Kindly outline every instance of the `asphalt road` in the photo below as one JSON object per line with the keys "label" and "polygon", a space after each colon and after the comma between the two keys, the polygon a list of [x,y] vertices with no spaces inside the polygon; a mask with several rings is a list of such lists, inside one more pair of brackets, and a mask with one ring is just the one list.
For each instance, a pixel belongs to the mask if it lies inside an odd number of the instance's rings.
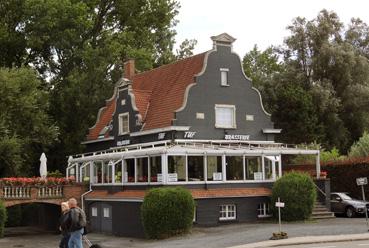
{"label": "asphalt road", "polygon": [[[157,241],[127,238],[98,234],[89,234],[89,239],[94,242],[101,244],[104,248],[123,247],[146,248],[170,248],[174,247],[185,248],[193,247],[210,248],[222,248],[244,244],[258,242],[267,240],[271,237],[272,233],[278,231],[278,225],[274,223],[254,223],[250,224],[232,224],[209,228],[194,228],[191,234],[171,238]],[[283,224],[282,229],[288,233],[289,237],[346,234],[368,233],[365,223],[365,218],[356,218],[352,219],[342,218],[335,219],[325,220],[314,222]],[[7,247],[44,248],[57,247],[59,236],[54,234],[43,234],[36,230],[33,232],[26,232],[22,235],[18,236],[10,236],[0,239],[0,247]],[[366,246],[357,246],[361,248]],[[301,247],[308,247],[306,245]]]}

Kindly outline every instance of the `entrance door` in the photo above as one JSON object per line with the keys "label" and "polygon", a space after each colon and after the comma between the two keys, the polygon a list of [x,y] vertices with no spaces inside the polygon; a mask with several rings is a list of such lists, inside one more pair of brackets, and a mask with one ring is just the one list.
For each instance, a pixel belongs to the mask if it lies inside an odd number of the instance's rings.
{"label": "entrance door", "polygon": [[111,233],[112,231],[112,209],[111,205],[106,203],[101,202],[97,202],[90,205],[90,210],[89,208],[91,227],[92,231],[99,232],[107,233]]}

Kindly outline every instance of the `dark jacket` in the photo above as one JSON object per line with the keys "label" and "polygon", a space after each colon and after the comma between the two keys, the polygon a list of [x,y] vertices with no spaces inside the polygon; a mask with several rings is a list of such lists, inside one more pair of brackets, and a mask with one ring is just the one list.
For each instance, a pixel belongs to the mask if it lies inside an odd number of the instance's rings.
{"label": "dark jacket", "polygon": [[86,225],[86,216],[83,210],[77,207],[75,208],[71,208],[68,213],[67,229],[71,232],[84,228]]}
{"label": "dark jacket", "polygon": [[69,221],[70,223],[69,216],[69,211],[68,211],[64,213],[63,213],[61,217],[59,218],[60,228],[61,232],[63,235],[68,233],[69,229],[68,226],[70,225]]}

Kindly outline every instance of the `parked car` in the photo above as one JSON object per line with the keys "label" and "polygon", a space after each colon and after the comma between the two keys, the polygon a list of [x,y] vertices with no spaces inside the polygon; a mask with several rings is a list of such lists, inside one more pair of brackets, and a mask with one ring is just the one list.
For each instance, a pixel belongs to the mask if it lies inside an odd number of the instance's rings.
{"label": "parked car", "polygon": [[336,214],[344,214],[346,217],[351,218],[355,216],[356,215],[361,215],[365,214],[365,205],[367,208],[367,212],[369,208],[369,202],[364,201],[355,199],[349,196],[348,193],[340,192],[334,192],[332,193],[331,194],[331,211],[335,213]]}

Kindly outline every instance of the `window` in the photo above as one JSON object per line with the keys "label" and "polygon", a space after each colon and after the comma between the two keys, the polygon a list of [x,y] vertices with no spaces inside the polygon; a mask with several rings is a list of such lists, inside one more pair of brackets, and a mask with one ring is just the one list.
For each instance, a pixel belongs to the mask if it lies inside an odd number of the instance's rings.
{"label": "window", "polygon": [[123,135],[129,133],[129,113],[124,113],[119,115],[119,135]]}
{"label": "window", "polygon": [[228,81],[228,73],[229,69],[225,68],[221,68],[220,70],[221,76],[221,86],[229,86]]}
{"label": "window", "polygon": [[189,156],[187,157],[188,163],[188,181],[203,181],[204,179],[204,157],[202,156]]}
{"label": "window", "polygon": [[269,180],[273,179],[273,161],[268,159],[266,156],[264,159],[264,178],[265,180]]}
{"label": "window", "polygon": [[124,182],[135,182],[135,159],[131,158],[133,159],[124,159],[125,165]]}
{"label": "window", "polygon": [[168,156],[168,181],[171,182],[182,181],[186,181],[186,157],[184,156]]}
{"label": "window", "polygon": [[219,220],[235,220],[236,218],[236,206],[234,205],[221,205],[220,208],[220,215]]}
{"label": "window", "polygon": [[258,217],[268,217],[272,216],[270,214],[269,207],[269,203],[262,203],[258,204],[258,210],[257,208]]}
{"label": "window", "polygon": [[148,158],[146,157],[142,157],[144,158],[137,158],[137,166],[136,170],[137,174],[137,182],[148,182]]}
{"label": "window", "polygon": [[223,180],[222,175],[222,157],[220,156],[208,156],[207,159],[207,180],[210,181],[221,181]]}
{"label": "window", "polygon": [[216,120],[215,127],[218,128],[236,128],[235,107],[234,105],[216,105],[215,108],[215,122]]}
{"label": "window", "polygon": [[96,217],[97,217],[97,207],[92,207],[91,210],[91,216]]}
{"label": "window", "polygon": [[162,182],[161,158],[160,156],[156,156],[154,157],[150,157],[150,182]]}
{"label": "window", "polygon": [[261,158],[259,157],[245,157],[246,168],[246,180],[261,180],[263,179],[262,170]]}
{"label": "window", "polygon": [[226,159],[226,179],[229,180],[243,180],[243,157],[241,156],[227,156]]}
{"label": "window", "polygon": [[107,208],[103,208],[103,217],[108,218],[110,217],[110,211],[109,210],[111,209]]}

